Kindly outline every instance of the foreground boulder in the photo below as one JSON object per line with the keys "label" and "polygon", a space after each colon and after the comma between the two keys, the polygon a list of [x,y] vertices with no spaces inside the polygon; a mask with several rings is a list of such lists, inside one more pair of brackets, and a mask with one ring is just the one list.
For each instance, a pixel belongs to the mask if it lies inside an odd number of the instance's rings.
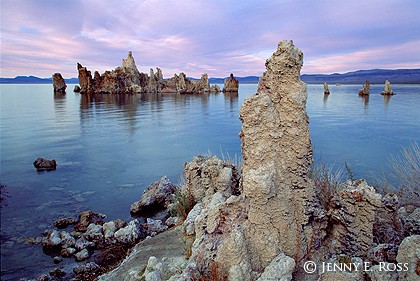
{"label": "foreground boulder", "polygon": [[42,158],[37,158],[33,163],[33,164],[38,171],[47,170],[55,170],[57,165],[56,160],[50,160]]}
{"label": "foreground boulder", "polygon": [[52,80],[54,91],[54,93],[65,93],[67,86],[65,82],[65,81],[60,73],[54,73],[52,76]]}
{"label": "foreground boulder", "polygon": [[166,209],[173,200],[173,195],[177,189],[175,185],[174,185],[164,176],[159,180],[152,184],[146,189],[142,195],[140,200],[132,204],[130,209],[130,213],[139,215],[146,214],[153,214],[163,209]]}
{"label": "foreground boulder", "polygon": [[238,92],[239,86],[239,81],[234,77],[232,73],[231,73],[229,78],[226,78],[224,81],[224,86],[222,91],[225,92]]}

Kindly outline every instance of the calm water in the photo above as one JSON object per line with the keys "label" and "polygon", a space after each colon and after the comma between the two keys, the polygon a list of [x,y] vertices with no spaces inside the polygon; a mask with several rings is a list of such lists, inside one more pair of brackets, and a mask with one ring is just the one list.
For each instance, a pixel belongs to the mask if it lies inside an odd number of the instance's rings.
{"label": "calm water", "polygon": [[[1,183],[6,185],[9,197],[1,212],[1,270],[2,280],[14,280],[20,277],[33,277],[55,267],[50,256],[43,254],[40,245],[33,246],[22,243],[29,236],[39,236],[57,217],[75,215],[87,209],[107,214],[109,220],[119,218],[130,220],[129,208],[131,203],[139,199],[143,190],[152,182],[166,174],[176,184],[179,180],[184,162],[189,161],[196,155],[210,151],[218,155],[240,156],[240,142],[238,136],[241,124],[238,118],[239,108],[245,98],[255,93],[257,85],[241,85],[239,95],[217,94],[188,96],[170,94],[156,95],[114,96],[99,96],[90,99],[70,91],[64,96],[53,97],[51,85],[1,85]],[[358,97],[357,92],[362,86],[330,86],[331,96],[324,98],[322,85],[309,85],[307,110],[311,120],[310,127],[315,156],[327,162],[342,164],[346,161],[358,178],[370,178],[373,173],[379,174],[391,152],[396,154],[413,139],[420,143],[420,86],[393,85],[396,96],[385,98],[379,95],[383,85],[373,85],[369,100]],[[58,164],[57,171],[37,173],[32,163],[37,157],[56,159]],[[66,259],[60,265],[67,266],[72,263],[72,259]]]}

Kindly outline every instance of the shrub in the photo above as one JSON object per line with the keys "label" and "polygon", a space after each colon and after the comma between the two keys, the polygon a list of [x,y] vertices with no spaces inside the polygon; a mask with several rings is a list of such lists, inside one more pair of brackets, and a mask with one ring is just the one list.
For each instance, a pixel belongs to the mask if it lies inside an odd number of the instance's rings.
{"label": "shrub", "polygon": [[314,162],[311,166],[308,176],[313,182],[315,187],[315,191],[318,198],[320,202],[323,206],[325,210],[329,210],[331,206],[332,200],[334,196],[341,186],[342,180],[342,176],[343,172],[341,168],[335,169],[333,165],[329,166],[322,162]]}
{"label": "shrub", "polygon": [[388,178],[383,172],[382,178],[377,180],[377,185],[382,188],[383,191],[389,193],[396,193],[398,196],[402,205],[410,204],[420,206],[420,151],[419,146],[416,141],[412,141],[407,148],[403,148],[401,153],[398,156],[390,155],[387,165],[389,169]]}
{"label": "shrub", "polygon": [[195,205],[196,203],[193,196],[189,190],[187,189],[180,189],[175,193],[175,197],[174,202],[172,206],[169,210],[172,216],[176,216],[181,220],[179,221],[183,221],[187,218],[188,214],[192,209]]}

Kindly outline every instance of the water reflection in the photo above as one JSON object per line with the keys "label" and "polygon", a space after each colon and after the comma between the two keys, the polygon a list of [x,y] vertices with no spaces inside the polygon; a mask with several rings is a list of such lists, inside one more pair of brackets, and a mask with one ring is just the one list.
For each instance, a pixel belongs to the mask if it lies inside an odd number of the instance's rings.
{"label": "water reflection", "polygon": [[384,107],[385,111],[387,110],[391,99],[391,95],[383,95],[384,97]]}
{"label": "water reflection", "polygon": [[227,93],[223,93],[225,102],[225,105],[229,105],[229,107],[231,111],[236,109],[238,105],[238,92],[225,92]]}
{"label": "water reflection", "polygon": [[363,101],[364,105],[364,109],[367,110],[369,107],[369,95],[361,95],[363,96],[359,96]]}
{"label": "water reflection", "polygon": [[329,94],[324,94],[323,101],[324,107],[324,109],[326,105],[328,100]]}

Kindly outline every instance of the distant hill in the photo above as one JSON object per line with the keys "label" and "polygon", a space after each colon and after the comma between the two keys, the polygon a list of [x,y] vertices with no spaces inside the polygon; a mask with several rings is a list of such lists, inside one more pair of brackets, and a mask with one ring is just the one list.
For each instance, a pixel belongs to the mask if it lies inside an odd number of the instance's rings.
{"label": "distant hill", "polygon": [[[340,74],[336,73],[327,75],[323,74],[304,74],[300,76],[303,82],[310,84],[322,84],[326,82],[329,84],[364,84],[367,79],[373,84],[381,84],[385,83],[385,80],[389,80],[393,84],[420,84],[420,69],[399,69],[395,70],[377,69],[372,70],[362,70]],[[51,78],[41,78],[33,76],[18,76],[14,78],[0,78],[0,84],[52,84]],[[256,76],[247,76],[245,77],[235,77],[241,84],[251,84],[258,83],[260,77]],[[209,78],[209,82],[212,84],[223,84],[225,78]],[[69,79],[65,79],[66,83],[71,84],[78,84],[79,82],[77,78],[71,78]],[[195,80],[197,78],[189,78]]]}
{"label": "distant hill", "polygon": [[301,75],[301,80],[309,84],[323,84],[325,81],[329,84],[364,84],[367,79],[370,83],[377,84],[384,84],[387,79],[393,84],[420,84],[420,69],[399,69],[395,70],[375,69],[372,70],[362,70],[340,74],[337,73],[328,75],[316,74],[307,74]]}
{"label": "distant hill", "polygon": [[[0,78],[0,84],[52,84],[52,78],[41,78],[33,76],[18,76],[14,78]],[[66,83],[69,84],[78,84],[79,80],[76,78],[71,78],[69,79],[65,79]]]}

